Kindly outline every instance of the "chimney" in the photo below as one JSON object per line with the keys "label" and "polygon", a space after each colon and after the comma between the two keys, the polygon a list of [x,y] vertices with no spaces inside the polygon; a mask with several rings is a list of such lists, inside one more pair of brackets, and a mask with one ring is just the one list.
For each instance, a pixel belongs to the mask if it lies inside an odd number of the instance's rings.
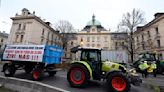
{"label": "chimney", "polygon": [[137,31],[142,30],[143,27],[142,26],[138,26],[137,29]]}
{"label": "chimney", "polygon": [[50,22],[44,22],[49,26],[50,26]]}
{"label": "chimney", "polygon": [[164,13],[156,13],[155,12],[154,17],[157,18],[161,16],[164,15]]}

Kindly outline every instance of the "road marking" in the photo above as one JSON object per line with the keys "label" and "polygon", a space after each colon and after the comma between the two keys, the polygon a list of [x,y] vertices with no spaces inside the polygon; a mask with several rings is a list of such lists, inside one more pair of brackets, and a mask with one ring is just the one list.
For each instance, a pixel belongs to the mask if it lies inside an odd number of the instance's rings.
{"label": "road marking", "polygon": [[9,79],[17,81],[26,82],[33,84],[41,85],[42,86],[56,90],[60,92],[70,92],[70,91],[57,87],[46,84],[40,82],[34,81],[23,79],[16,78],[12,77],[8,77],[0,76],[1,80],[2,79],[8,80],[7,79],[11,80]]}

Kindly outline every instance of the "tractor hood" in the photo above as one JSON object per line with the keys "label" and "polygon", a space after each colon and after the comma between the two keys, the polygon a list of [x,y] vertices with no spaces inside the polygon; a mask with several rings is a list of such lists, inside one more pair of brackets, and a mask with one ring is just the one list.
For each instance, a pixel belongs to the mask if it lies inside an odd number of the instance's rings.
{"label": "tractor hood", "polygon": [[104,61],[106,62],[102,62],[102,71],[109,72],[107,71],[118,70],[122,70],[126,71],[126,70],[125,66],[121,65],[121,64],[108,61]]}

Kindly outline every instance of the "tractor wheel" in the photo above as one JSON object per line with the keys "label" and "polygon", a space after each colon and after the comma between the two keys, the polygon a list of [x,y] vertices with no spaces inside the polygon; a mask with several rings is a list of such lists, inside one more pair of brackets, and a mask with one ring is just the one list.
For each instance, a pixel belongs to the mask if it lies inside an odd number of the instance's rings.
{"label": "tractor wheel", "polygon": [[4,63],[3,69],[4,75],[7,77],[11,77],[15,74],[16,70],[15,66],[11,64],[10,66],[7,62],[5,65]]}
{"label": "tractor wheel", "polygon": [[123,73],[117,72],[113,72],[115,73],[111,73],[108,78],[107,81],[107,88],[109,92],[128,92],[129,91],[131,86],[130,87],[130,83],[127,77],[122,74]]}
{"label": "tractor wheel", "polygon": [[32,79],[35,81],[43,80],[42,79],[43,70],[39,68],[35,68],[32,72]]}
{"label": "tractor wheel", "polygon": [[80,65],[72,65],[67,74],[67,79],[69,83],[72,87],[86,87],[88,84],[89,76],[89,72],[88,71],[84,66]]}
{"label": "tractor wheel", "polygon": [[49,76],[51,77],[55,75],[56,73],[56,71],[48,71]]}

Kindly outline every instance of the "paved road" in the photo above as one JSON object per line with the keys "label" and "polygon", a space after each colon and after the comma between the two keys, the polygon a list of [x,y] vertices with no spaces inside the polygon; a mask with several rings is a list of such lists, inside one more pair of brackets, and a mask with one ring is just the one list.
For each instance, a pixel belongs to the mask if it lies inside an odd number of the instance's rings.
{"label": "paved road", "polygon": [[[68,83],[66,77],[67,72],[65,71],[60,71],[53,77],[48,77],[48,73],[47,75],[45,72],[43,80],[40,82],[47,84],[61,88],[65,90],[67,90],[73,92],[107,92],[103,89],[105,89],[105,82],[101,81],[103,82],[95,81],[91,81],[88,87],[86,88],[71,88]],[[132,85],[131,90],[130,92],[153,92],[152,90],[145,88],[146,87],[142,85],[139,87],[133,86]],[[24,71],[20,70],[18,70],[15,75],[14,77],[25,79],[27,79],[31,80],[31,75],[29,74],[25,74]],[[0,65],[0,72],[2,68],[1,67]],[[0,73],[0,75],[3,75],[3,73]]]}

